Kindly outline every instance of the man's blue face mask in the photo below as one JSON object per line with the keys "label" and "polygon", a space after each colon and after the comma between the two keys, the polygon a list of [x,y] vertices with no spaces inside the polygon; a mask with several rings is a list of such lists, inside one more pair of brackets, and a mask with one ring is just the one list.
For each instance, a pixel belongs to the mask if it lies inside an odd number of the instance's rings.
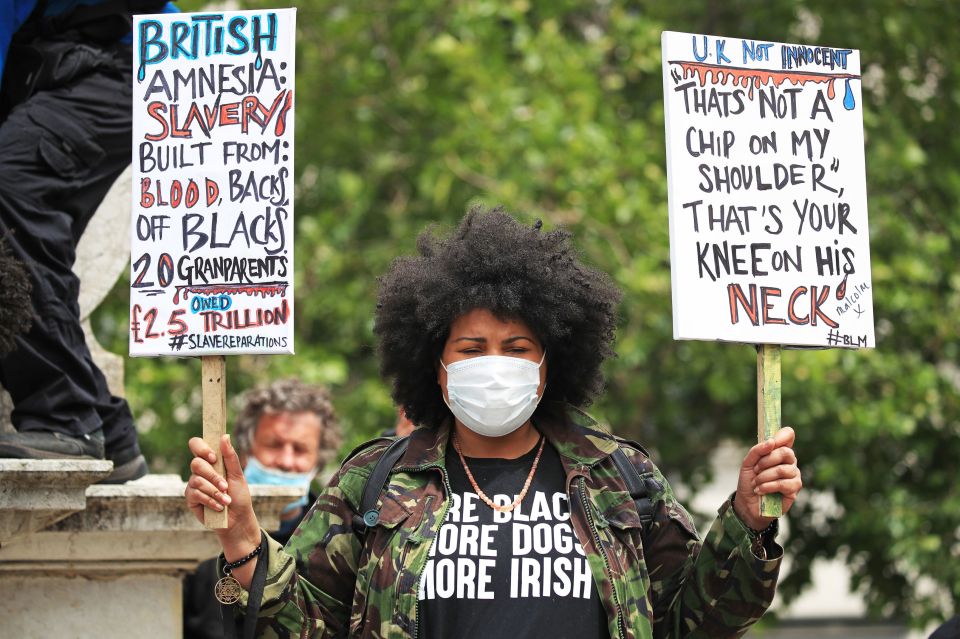
{"label": "man's blue face mask", "polygon": [[304,492],[303,497],[287,505],[281,513],[281,518],[307,505],[309,488],[312,481],[316,474],[316,470],[304,473],[298,473],[288,472],[266,467],[257,460],[255,456],[250,455],[244,469],[244,475],[248,483],[301,488]]}

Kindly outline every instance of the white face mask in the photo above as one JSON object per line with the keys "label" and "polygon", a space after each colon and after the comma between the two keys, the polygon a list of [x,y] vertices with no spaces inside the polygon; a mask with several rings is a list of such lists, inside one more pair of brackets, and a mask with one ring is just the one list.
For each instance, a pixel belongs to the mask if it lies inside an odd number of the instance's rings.
{"label": "white face mask", "polygon": [[317,473],[316,469],[303,473],[290,472],[264,466],[252,453],[248,458],[244,471],[244,476],[248,483],[300,488],[304,493],[303,497],[286,505],[280,515],[286,514],[307,505],[310,485]]}
{"label": "white face mask", "polygon": [[506,356],[481,356],[452,363],[448,366],[441,364],[447,372],[447,405],[458,420],[477,434],[492,437],[501,437],[513,432],[529,419],[534,412],[540,400],[537,392],[540,382],[540,368],[544,359],[539,364],[522,358]]}

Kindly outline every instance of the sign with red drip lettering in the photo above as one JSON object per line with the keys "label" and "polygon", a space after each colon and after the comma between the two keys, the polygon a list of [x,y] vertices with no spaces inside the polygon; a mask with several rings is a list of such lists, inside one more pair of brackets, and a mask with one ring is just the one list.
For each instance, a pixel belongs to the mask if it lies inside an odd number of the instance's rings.
{"label": "sign with red drip lettering", "polygon": [[130,354],[135,356],[293,353],[293,164],[295,8],[252,11],[136,15],[133,30],[133,161],[130,324]]}
{"label": "sign with red drip lettering", "polygon": [[767,344],[857,348],[875,346],[863,136],[860,56],[857,50],[670,32],[662,33],[674,338]]}

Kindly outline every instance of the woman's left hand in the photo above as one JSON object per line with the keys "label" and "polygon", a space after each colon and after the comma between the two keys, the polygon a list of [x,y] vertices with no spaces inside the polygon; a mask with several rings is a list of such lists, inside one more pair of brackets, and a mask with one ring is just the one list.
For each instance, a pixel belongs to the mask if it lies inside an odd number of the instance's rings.
{"label": "woman's left hand", "polygon": [[735,512],[744,524],[755,530],[762,530],[775,518],[759,516],[760,496],[767,494],[780,493],[782,497],[782,513],[787,514],[802,486],[801,474],[797,464],[797,458],[792,448],[795,438],[795,431],[789,427],[784,427],[772,438],[756,445],[748,452],[741,466],[734,505]]}

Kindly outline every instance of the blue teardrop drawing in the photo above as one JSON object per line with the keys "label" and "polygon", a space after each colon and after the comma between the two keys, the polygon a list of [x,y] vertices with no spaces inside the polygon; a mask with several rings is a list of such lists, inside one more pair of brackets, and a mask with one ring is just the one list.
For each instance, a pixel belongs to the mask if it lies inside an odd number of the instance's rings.
{"label": "blue teardrop drawing", "polygon": [[259,70],[261,69],[263,64],[261,52],[258,50],[256,59],[255,60],[255,67],[258,71]]}
{"label": "blue teardrop drawing", "polygon": [[845,81],[845,93],[843,103],[844,108],[847,110],[853,110],[855,107],[855,100],[852,91],[849,77]]}
{"label": "blue teardrop drawing", "polygon": [[137,78],[138,76],[138,81],[143,82],[145,78],[145,66],[142,62],[139,66],[138,71]]}

